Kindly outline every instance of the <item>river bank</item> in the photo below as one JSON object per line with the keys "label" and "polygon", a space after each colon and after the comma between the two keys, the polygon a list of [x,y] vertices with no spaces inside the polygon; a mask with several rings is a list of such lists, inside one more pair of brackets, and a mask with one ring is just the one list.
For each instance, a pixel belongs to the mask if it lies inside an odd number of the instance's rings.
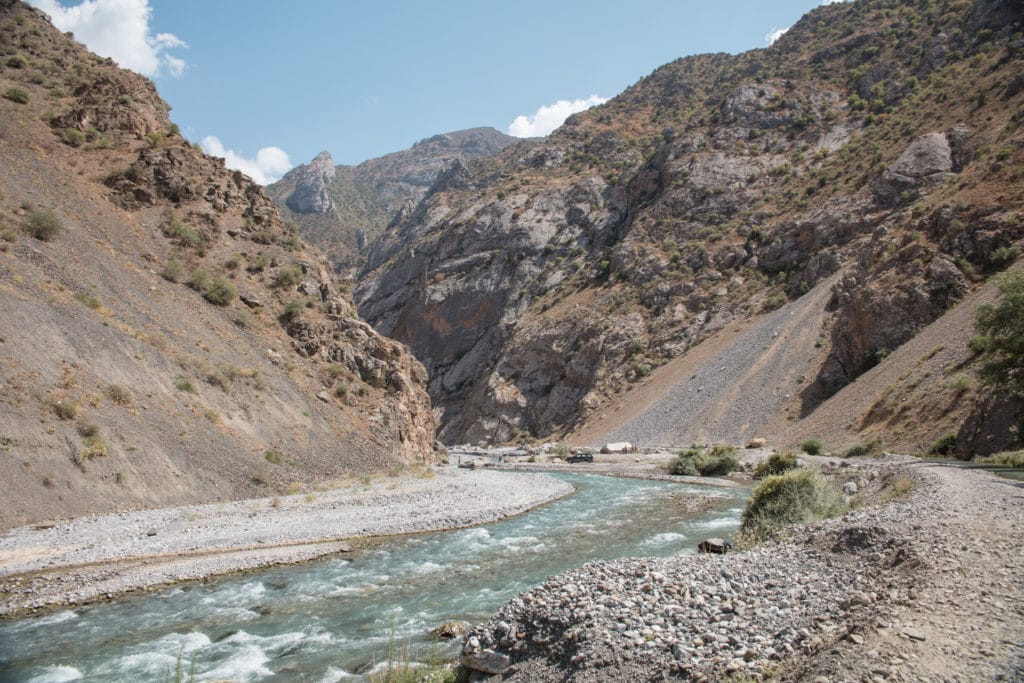
{"label": "river bank", "polygon": [[563,481],[538,474],[440,468],[421,477],[385,478],[318,493],[100,515],[10,529],[0,539],[0,617],[10,617],[42,608],[89,603],[133,591],[280,564],[303,562],[349,550],[351,539],[444,530],[479,525],[518,514],[572,493],[574,487]]}
{"label": "river bank", "polygon": [[818,681],[1019,680],[1024,673],[1024,592],[1017,587],[1024,563],[1018,532],[1024,520],[1024,496],[1020,484],[987,473],[933,465],[909,459],[849,462],[835,474],[842,483],[854,483],[853,510],[842,517],[793,529],[746,552],[653,559],[628,559],[593,563],[549,579],[544,584],[513,599],[465,639],[463,663],[503,673],[502,681],[545,681],[662,680],[665,676],[717,681],[726,676]]}

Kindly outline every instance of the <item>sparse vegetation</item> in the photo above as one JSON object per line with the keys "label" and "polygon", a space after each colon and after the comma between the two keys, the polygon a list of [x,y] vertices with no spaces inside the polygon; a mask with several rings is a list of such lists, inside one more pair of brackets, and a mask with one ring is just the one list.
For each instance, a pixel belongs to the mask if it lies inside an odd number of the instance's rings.
{"label": "sparse vegetation", "polygon": [[822,440],[815,438],[809,438],[800,443],[800,447],[803,452],[812,455],[819,455],[822,453],[824,446]]}
{"label": "sparse vegetation", "polygon": [[777,293],[766,298],[762,306],[762,310],[769,311],[777,310],[786,304],[788,300],[785,294]]}
{"label": "sparse vegetation", "polygon": [[779,475],[785,472],[798,467],[797,456],[792,453],[772,453],[769,458],[759,464],[754,471],[752,476],[756,479],[760,479],[769,476]]}
{"label": "sparse vegetation", "polygon": [[767,477],[754,491],[751,499],[742,515],[741,534],[752,540],[759,540],[784,527],[824,519],[841,514],[846,510],[842,497],[820,473],[810,468],[797,468],[780,475]]}
{"label": "sparse vegetation", "polygon": [[270,264],[270,257],[263,253],[259,253],[249,259],[246,268],[247,271],[251,273],[256,273],[264,271]]}
{"label": "sparse vegetation", "polygon": [[66,128],[61,133],[61,141],[72,147],[81,147],[86,141],[86,136],[83,132],[73,128]]}
{"label": "sparse vegetation", "polygon": [[215,277],[210,280],[203,288],[202,292],[204,299],[218,306],[226,306],[232,302],[237,296],[237,290],[234,284],[225,278]]}
{"label": "sparse vegetation", "polygon": [[110,384],[106,387],[105,392],[106,396],[117,405],[126,405],[130,404],[132,399],[130,391],[126,388],[120,385],[114,384]]}
{"label": "sparse vegetation", "polygon": [[280,288],[285,288],[297,285],[301,280],[303,273],[301,267],[297,265],[284,266],[276,272],[273,279],[273,286]]}
{"label": "sparse vegetation", "polygon": [[198,231],[177,218],[172,218],[165,226],[163,231],[166,236],[177,241],[180,246],[191,248],[197,248],[201,246],[203,242],[202,238]]}
{"label": "sparse vegetation", "polygon": [[161,276],[166,280],[177,283],[181,282],[186,276],[186,266],[180,259],[171,258],[164,267],[161,272]]}
{"label": "sparse vegetation", "polygon": [[79,404],[75,401],[67,399],[54,400],[51,406],[53,411],[61,420],[73,420],[79,414]]}
{"label": "sparse vegetation", "polygon": [[57,237],[63,229],[63,224],[59,218],[53,213],[47,210],[41,209],[32,209],[28,212],[25,227],[26,231],[33,237],[42,241],[50,241]]}
{"label": "sparse vegetation", "polygon": [[193,384],[187,378],[180,376],[175,379],[174,385],[177,390],[188,393],[196,393],[196,390]]}
{"label": "sparse vegetation", "polygon": [[947,456],[952,455],[955,451],[957,437],[957,433],[949,433],[937,439],[930,447],[928,452],[930,455],[943,456]]}
{"label": "sparse vegetation", "polygon": [[266,450],[264,454],[264,459],[268,462],[276,465],[281,463],[281,458],[280,454],[276,451],[271,449],[272,450]]}
{"label": "sparse vegetation", "polygon": [[244,329],[250,329],[254,327],[255,323],[255,317],[248,311],[243,309],[236,312],[231,321],[237,326]]}
{"label": "sparse vegetation", "polygon": [[3,92],[3,97],[11,101],[21,104],[27,104],[30,100],[30,94],[25,90],[18,87],[10,87]]}
{"label": "sparse vegetation", "polygon": [[680,453],[668,465],[669,474],[685,476],[725,476],[738,469],[739,463],[734,447],[722,445],[715,445],[709,448],[695,445]]}
{"label": "sparse vegetation", "polygon": [[999,277],[998,286],[1001,296],[996,304],[984,304],[977,309],[975,319],[976,336],[970,342],[971,349],[982,355],[984,362],[979,372],[982,381],[989,385],[999,388],[1019,397],[1024,396],[1024,271],[1017,270]]}
{"label": "sparse vegetation", "polygon": [[881,457],[884,453],[884,443],[881,438],[877,438],[868,442],[852,446],[843,453],[843,458],[858,457]]}
{"label": "sparse vegetation", "polygon": [[91,309],[96,310],[100,309],[102,306],[101,300],[96,297],[86,293],[80,292],[74,295],[75,299]]}
{"label": "sparse vegetation", "polygon": [[997,465],[1015,468],[1024,468],[1024,450],[1010,451],[1000,452],[990,456],[976,459],[975,462],[993,465]]}

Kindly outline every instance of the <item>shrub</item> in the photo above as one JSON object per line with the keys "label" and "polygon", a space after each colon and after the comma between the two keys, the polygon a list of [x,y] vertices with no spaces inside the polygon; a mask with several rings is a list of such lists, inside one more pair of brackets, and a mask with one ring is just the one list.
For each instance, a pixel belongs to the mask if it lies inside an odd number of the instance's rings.
{"label": "shrub", "polygon": [[339,383],[336,387],[334,393],[339,398],[344,398],[348,392],[348,388],[347,384],[343,383]]}
{"label": "shrub", "polygon": [[997,269],[1002,269],[1013,263],[1020,254],[1020,250],[1015,247],[999,247],[992,252],[988,260],[990,267]]}
{"label": "shrub", "polygon": [[156,131],[152,131],[145,134],[145,140],[148,146],[152,149],[160,147],[163,142],[163,135]]}
{"label": "shrub", "polygon": [[3,97],[11,101],[21,104],[27,104],[30,99],[29,93],[24,89],[16,87],[11,87],[4,91]]}
{"label": "shrub", "polygon": [[308,298],[304,297],[300,297],[291,300],[286,303],[281,316],[284,321],[289,321],[300,315],[307,307],[310,302]]}
{"label": "shrub", "polygon": [[270,261],[269,257],[264,253],[260,253],[253,257],[249,262],[246,268],[247,271],[251,273],[263,272],[268,266],[269,268]]}
{"label": "shrub", "polygon": [[957,439],[957,433],[949,433],[937,439],[930,447],[928,453],[931,455],[947,456],[952,454],[955,450]]}
{"label": "shrub", "polygon": [[272,464],[280,464],[281,458],[279,454],[274,450],[267,450],[264,454],[264,459],[268,462]]}
{"label": "shrub", "polygon": [[57,400],[53,402],[52,407],[56,415],[63,420],[72,420],[78,415],[79,409],[79,405],[77,402],[70,400]]}
{"label": "shrub", "polygon": [[178,376],[175,380],[174,385],[177,390],[189,393],[195,393],[196,391],[194,385],[186,378],[182,376]]}
{"label": "shrub", "polygon": [[170,222],[165,227],[163,231],[166,236],[177,240],[181,246],[193,248],[199,247],[202,243],[202,237],[195,229],[176,218],[172,218]]}
{"label": "shrub", "polygon": [[999,277],[998,282],[1001,299],[994,305],[986,303],[977,309],[975,319],[976,336],[971,341],[971,348],[982,354],[985,362],[979,373],[982,380],[987,384],[1000,388],[1017,397],[1024,396],[1024,307],[1024,271],[1017,270]]}
{"label": "shrub", "polygon": [[753,476],[756,480],[769,476],[779,475],[798,467],[797,459],[795,455],[791,453],[774,453],[766,460],[761,462],[754,471]]}
{"label": "shrub", "polygon": [[18,69],[24,68],[28,64],[28,60],[22,55],[16,54],[8,57],[5,63],[8,67]]}
{"label": "shrub", "polygon": [[108,447],[105,441],[97,434],[93,434],[83,439],[84,448],[75,454],[75,459],[79,464],[84,461],[89,459],[108,455]]}
{"label": "shrub", "polygon": [[273,279],[273,283],[275,287],[284,288],[297,285],[301,280],[303,273],[301,267],[297,265],[289,265],[278,270]]}
{"label": "shrub", "polygon": [[95,436],[99,433],[98,426],[91,422],[83,421],[77,425],[76,430],[80,436],[87,438]]}
{"label": "shrub", "polygon": [[131,403],[131,394],[128,389],[122,386],[114,384],[111,384],[106,387],[105,392],[108,398],[116,404],[121,405],[125,405]]}
{"label": "shrub", "polygon": [[81,147],[86,141],[86,136],[83,132],[73,128],[65,128],[61,134],[61,140],[66,144],[72,147]]}
{"label": "shrub", "polygon": [[821,474],[808,468],[798,468],[780,475],[768,477],[755,490],[742,515],[741,533],[754,540],[763,538],[774,531],[787,526],[819,520],[841,514],[846,509],[841,497]]}
{"label": "shrub", "polygon": [[249,329],[253,327],[255,323],[255,319],[249,311],[245,310],[238,310],[235,314],[232,320],[235,325],[244,329]]}
{"label": "shrub", "polygon": [[762,310],[767,311],[772,311],[780,308],[788,302],[788,300],[785,294],[779,293],[766,298],[762,306]]}
{"label": "shrub", "polygon": [[801,450],[806,453],[812,455],[819,455],[823,449],[823,444],[820,439],[812,438],[803,441],[800,445]]}
{"label": "shrub", "polygon": [[691,476],[698,474],[702,476],[725,476],[737,469],[740,464],[735,454],[735,447],[721,445],[716,445],[709,448],[694,446],[680,453],[668,466],[669,473],[678,475]]}
{"label": "shrub", "polygon": [[212,279],[203,289],[203,297],[209,302],[219,306],[225,306],[232,302],[237,296],[237,291],[233,283],[224,278],[217,277]]}
{"label": "shrub", "polygon": [[25,226],[26,231],[34,238],[44,241],[48,241],[53,239],[60,233],[63,228],[63,224],[57,216],[48,210],[40,209],[33,209],[28,212],[27,219]]}
{"label": "shrub", "polygon": [[161,272],[161,276],[166,280],[177,283],[182,281],[185,278],[186,270],[185,264],[179,259],[170,259]]}
{"label": "shrub", "polygon": [[205,291],[212,281],[212,276],[207,272],[200,268],[195,268],[189,276],[187,283],[190,288],[200,292]]}
{"label": "shrub", "polygon": [[995,465],[1017,468],[1024,468],[1024,450],[1012,451],[1000,452],[984,458],[977,459],[976,462]]}
{"label": "shrub", "polygon": [[101,308],[102,304],[101,300],[94,296],[84,293],[75,293],[74,298],[85,305],[90,309],[97,310]]}
{"label": "shrub", "polygon": [[881,457],[884,453],[884,443],[881,438],[877,438],[871,441],[853,446],[843,453],[843,458],[858,457]]}

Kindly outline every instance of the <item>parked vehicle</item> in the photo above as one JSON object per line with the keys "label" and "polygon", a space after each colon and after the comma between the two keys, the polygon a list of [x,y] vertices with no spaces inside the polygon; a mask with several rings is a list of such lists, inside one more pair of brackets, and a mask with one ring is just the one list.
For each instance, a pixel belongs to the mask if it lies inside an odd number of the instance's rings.
{"label": "parked vehicle", "polygon": [[592,454],[586,453],[582,453],[578,454],[572,454],[566,457],[566,462],[571,463],[587,462],[592,463],[594,459]]}

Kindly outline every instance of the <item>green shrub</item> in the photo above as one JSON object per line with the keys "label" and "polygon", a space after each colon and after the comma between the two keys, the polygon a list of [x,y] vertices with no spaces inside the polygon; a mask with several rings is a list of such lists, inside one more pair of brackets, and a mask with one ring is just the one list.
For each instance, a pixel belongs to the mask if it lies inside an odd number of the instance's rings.
{"label": "green shrub", "polygon": [[928,453],[932,455],[947,456],[953,454],[955,450],[957,439],[957,433],[949,433],[937,439],[930,447]]}
{"label": "green shrub", "polygon": [[840,495],[820,473],[807,468],[798,468],[780,475],[768,477],[756,488],[742,515],[741,533],[749,538],[756,540],[786,526],[820,520],[844,513],[845,506]]}
{"label": "green shrub", "polygon": [[669,463],[668,470],[670,474],[688,476],[694,476],[698,474],[702,476],[724,476],[736,470],[739,466],[739,462],[735,454],[735,447],[721,445],[715,445],[710,448],[693,446],[679,454],[674,460]]}
{"label": "green shrub", "polygon": [[28,65],[28,61],[23,55],[17,54],[8,57],[6,61],[6,65],[11,68],[21,69]]}
{"label": "green shrub", "polygon": [[823,449],[823,442],[819,439],[811,438],[803,441],[800,445],[801,450],[806,453],[812,455],[819,455]]}
{"label": "green shrub", "polygon": [[192,248],[199,247],[202,243],[202,237],[195,229],[176,218],[172,218],[163,231],[166,236],[176,240],[182,246]]}
{"label": "green shrub", "polygon": [[97,433],[84,438],[83,441],[84,448],[75,454],[75,460],[80,464],[84,461],[89,459],[108,455],[109,450],[105,441]]}
{"label": "green shrub", "polygon": [[217,277],[212,279],[203,289],[203,297],[209,302],[219,306],[225,306],[231,303],[237,296],[237,291],[234,284],[228,280],[224,278]]}
{"label": "green shrub", "polygon": [[75,299],[82,303],[90,309],[97,310],[101,308],[102,304],[101,300],[94,296],[84,293],[76,293],[74,296]]}
{"label": "green shrub", "polygon": [[73,128],[65,128],[61,134],[61,140],[66,144],[72,147],[81,147],[86,141],[86,136],[83,132]]}
{"label": "green shrub", "polygon": [[174,385],[177,390],[189,393],[196,393],[196,390],[193,384],[186,378],[182,376],[178,376],[175,380]]}
{"label": "green shrub", "polygon": [[268,462],[274,464],[280,464],[281,460],[280,455],[276,451],[272,450],[267,450],[264,455],[264,459]]}
{"label": "green shrub", "polygon": [[762,306],[762,310],[767,311],[772,311],[780,308],[788,302],[788,299],[785,294],[779,293],[765,299]]}
{"label": "green shrub", "polygon": [[131,394],[128,389],[120,385],[114,384],[110,384],[105,388],[105,393],[110,400],[119,405],[126,405],[131,403]]}
{"label": "green shrub", "polygon": [[145,134],[145,139],[148,146],[152,149],[160,147],[163,143],[163,136],[160,132],[152,131]]}
{"label": "green shrub", "polygon": [[29,93],[24,89],[16,87],[11,87],[4,91],[3,97],[11,101],[21,104],[27,104],[30,99]]}
{"label": "green shrub", "polygon": [[185,277],[186,273],[186,266],[180,259],[170,259],[161,272],[161,276],[166,280],[177,283],[182,281]]}
{"label": "green shrub", "polygon": [[884,453],[884,443],[881,438],[877,438],[869,442],[855,445],[851,447],[843,453],[843,458],[858,457],[881,457]]}
{"label": "green shrub", "polygon": [[246,268],[247,272],[254,273],[261,272],[268,268],[270,263],[269,257],[263,253],[259,253],[250,259]]}
{"label": "green shrub", "polygon": [[798,467],[797,458],[793,453],[772,453],[767,460],[761,462],[755,469],[753,475],[754,479],[760,479],[769,476],[779,475]]}
{"label": "green shrub", "polygon": [[1015,261],[1020,254],[1020,250],[1015,247],[999,247],[992,252],[988,260],[990,266],[995,269],[1002,269],[1008,266]]}
{"label": "green shrub", "polygon": [[343,383],[339,383],[335,388],[334,394],[339,398],[344,398],[348,392],[348,388],[347,384]]}
{"label": "green shrub", "polygon": [[51,212],[43,209],[33,209],[28,212],[27,219],[25,226],[26,231],[34,238],[44,241],[48,241],[53,239],[63,230],[63,225],[59,218]]}
{"label": "green shrub", "polygon": [[995,465],[1017,468],[1024,468],[1024,450],[1012,451],[1001,452],[984,458],[976,459],[976,462]]}
{"label": "green shrub", "polygon": [[235,313],[232,321],[237,326],[244,329],[251,329],[255,324],[255,319],[249,311],[245,310],[240,310]]}
{"label": "green shrub", "polygon": [[300,297],[291,300],[286,303],[281,316],[284,321],[289,321],[300,315],[310,304],[310,300],[306,297]]}
{"label": "green shrub", "polygon": [[984,363],[978,373],[984,382],[1018,397],[1024,396],[1024,311],[1024,271],[1016,270],[1000,276],[997,281],[1001,297],[996,304],[984,304],[977,309],[975,319],[976,336],[971,341],[971,348],[983,355]]}
{"label": "green shrub", "polygon": [[194,290],[201,292],[205,291],[212,281],[212,276],[207,272],[200,268],[195,268],[188,278],[187,285]]}
{"label": "green shrub", "polygon": [[300,266],[296,265],[284,266],[274,275],[273,282],[274,286],[280,288],[284,288],[297,285],[301,280],[303,272]]}

